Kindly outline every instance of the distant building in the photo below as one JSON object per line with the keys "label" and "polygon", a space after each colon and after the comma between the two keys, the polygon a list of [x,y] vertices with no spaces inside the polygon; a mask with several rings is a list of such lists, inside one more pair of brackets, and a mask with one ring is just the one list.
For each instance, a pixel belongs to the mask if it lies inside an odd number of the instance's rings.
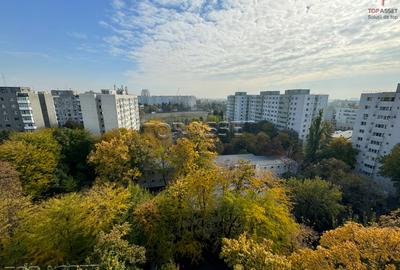
{"label": "distant building", "polygon": [[[43,116],[41,105],[38,94],[27,87],[0,87],[0,130],[5,129],[19,131],[33,131],[45,127],[45,122]],[[49,111],[51,113],[50,108]]]}
{"label": "distant building", "polygon": [[361,95],[360,105],[355,124],[352,139],[353,146],[359,150],[356,169],[360,172],[381,181],[385,186],[391,186],[390,181],[379,175],[380,165],[379,158],[390,153],[394,146],[400,143],[400,83],[396,92],[367,93]]}
{"label": "distant building", "polygon": [[140,96],[138,97],[139,101],[140,104],[145,105],[156,105],[169,104],[173,104],[182,105],[191,109],[194,109],[196,106],[196,97],[194,96],[178,96],[180,95],[172,96],[152,96],[150,95],[150,91],[146,89],[143,89]]}
{"label": "distant building", "polygon": [[335,118],[335,125],[336,129],[345,130],[353,129],[357,115],[358,109],[354,108],[344,107],[346,108],[338,108],[336,109]]}
{"label": "distant building", "polygon": [[310,90],[306,89],[297,89],[293,90],[286,90],[283,95],[278,91],[264,91],[257,95],[249,95],[245,92],[238,92],[234,95],[228,96],[227,103],[227,119],[230,121],[254,121],[256,122],[266,120],[274,124],[281,129],[290,129],[295,131],[299,134],[299,138],[304,140],[307,137],[312,120],[317,115],[320,110],[324,110],[327,106],[328,100],[328,95],[316,95],[310,94]]}
{"label": "distant building", "polygon": [[56,113],[59,126],[64,126],[68,122],[74,122],[79,124],[83,124],[82,114],[81,109],[80,102],[78,94],[71,90],[51,90],[51,94],[53,97],[55,108]]}
{"label": "distant building", "polygon": [[238,165],[242,161],[248,162],[253,165],[255,170],[259,172],[265,171],[269,171],[278,176],[280,176],[288,172],[295,173],[297,170],[298,165],[295,161],[288,158],[274,157],[256,156],[252,154],[240,154],[236,155],[220,155],[216,157],[215,161],[217,165],[223,167],[232,168]]}
{"label": "distant building", "polygon": [[129,95],[127,93],[127,89],[123,90],[114,91],[110,90],[102,90],[101,93],[87,92],[79,95],[84,127],[95,134],[101,134],[112,129],[123,128],[139,130],[140,126],[139,111],[138,100],[137,96]]}

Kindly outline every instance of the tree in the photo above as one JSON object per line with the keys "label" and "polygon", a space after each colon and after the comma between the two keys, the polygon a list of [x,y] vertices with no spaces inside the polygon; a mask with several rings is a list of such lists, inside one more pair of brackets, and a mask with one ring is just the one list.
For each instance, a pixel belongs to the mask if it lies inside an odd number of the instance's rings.
{"label": "tree", "polygon": [[214,256],[219,253],[222,237],[235,238],[244,232],[247,232],[258,241],[264,238],[273,240],[273,250],[285,250],[290,247],[293,236],[297,230],[297,226],[290,214],[290,205],[285,189],[269,177],[257,177],[249,169],[237,170],[237,172],[248,171],[236,176],[231,183],[232,173],[215,168],[200,168],[180,178],[155,197],[140,204],[134,211],[134,226],[132,239],[136,239],[134,243],[146,247],[148,261],[161,265],[170,261],[174,261],[184,266],[191,266],[200,262],[207,256]]}
{"label": "tree", "polygon": [[50,265],[66,263],[75,264],[83,263],[86,257],[90,255],[96,242],[96,236],[102,231],[110,231],[116,218],[122,217],[128,208],[129,194],[126,190],[115,186],[105,185],[107,186],[95,186],[90,190],[83,194],[72,193],[55,198],[52,198],[36,206],[34,210],[26,214],[17,232],[16,241],[22,243],[25,251],[25,256],[20,259],[20,263],[27,262],[40,265]]}
{"label": "tree", "polygon": [[223,239],[223,243],[222,250],[220,255],[228,265],[233,269],[241,269],[245,270],[258,269],[262,269],[291,270],[291,262],[284,256],[273,254],[271,241],[264,239],[260,244],[247,236],[246,234],[241,234],[238,239]]}
{"label": "tree", "polygon": [[52,129],[44,129],[39,131],[31,133],[13,133],[9,139],[0,145],[0,160],[7,161],[11,163],[19,173],[22,186],[25,192],[31,195],[35,199],[44,197],[50,195],[57,184],[57,180],[56,173],[60,158],[60,146],[54,138]]}
{"label": "tree", "polygon": [[5,162],[0,162],[0,266],[5,266],[6,263],[12,263],[15,258],[17,252],[13,247],[13,241],[17,229],[20,224],[22,215],[31,208],[31,203],[28,197],[23,196],[23,190],[19,178],[18,172],[9,164]]}
{"label": "tree", "polygon": [[149,138],[141,137],[141,135],[135,131],[121,129],[123,130],[113,131],[105,134],[103,139],[95,145],[95,148],[89,156],[89,163],[93,165],[99,180],[104,181],[127,183],[131,181],[136,181],[145,171],[146,164],[150,162],[150,151],[152,142]]}
{"label": "tree", "polygon": [[323,112],[324,111],[320,110],[318,115],[314,118],[312,122],[309,130],[309,134],[307,138],[305,152],[305,156],[307,163],[311,163],[315,161],[319,152],[329,141],[331,137],[332,128],[327,121],[323,121]]}
{"label": "tree", "polygon": [[335,138],[331,140],[330,141],[324,148],[322,148],[320,156],[325,159],[334,158],[338,160],[340,160],[347,164],[350,168],[354,169],[356,162],[356,157],[358,153],[357,149],[353,148],[351,142],[344,138],[340,137],[339,138]]}
{"label": "tree", "polygon": [[114,225],[113,229],[108,233],[100,232],[97,242],[94,248],[94,254],[93,258],[96,262],[100,262],[100,268],[110,270],[139,269],[139,266],[145,263],[145,248],[131,244],[126,240],[122,238],[127,236],[130,230],[130,227],[128,223],[124,223],[121,225]]}
{"label": "tree", "polygon": [[216,138],[211,133],[211,129],[207,125],[197,122],[193,122],[188,125],[185,137],[178,139],[176,143],[171,148],[171,157],[170,161],[172,166],[175,170],[175,177],[187,175],[190,171],[202,168],[212,167],[214,164],[213,159],[216,155]]}
{"label": "tree", "polygon": [[54,137],[55,139],[61,147],[60,169],[67,179],[72,181],[64,183],[64,190],[71,191],[77,190],[92,183],[94,179],[94,169],[87,163],[87,159],[94,146],[94,139],[89,132],[83,129],[58,128],[54,130]]}
{"label": "tree", "polygon": [[148,136],[150,141],[152,142],[150,145],[150,153],[152,162],[148,164],[149,170],[153,172],[154,171],[162,176],[162,179],[165,186],[167,183],[167,178],[170,173],[172,169],[171,159],[170,158],[172,142],[172,135],[170,126],[168,124],[158,121],[153,120],[148,122],[143,125],[143,130],[144,136]]}
{"label": "tree", "polygon": [[292,254],[289,258],[292,264],[292,269],[297,270],[308,269],[312,270],[323,269],[331,270],[338,269],[397,269],[400,265],[400,250],[399,246],[400,240],[400,228],[388,227],[384,228],[378,227],[364,227],[358,224],[350,222],[332,231],[327,232],[320,238],[320,244],[315,250],[309,249],[302,249]]}
{"label": "tree", "polygon": [[351,218],[365,224],[375,219],[376,215],[381,213],[384,211],[386,202],[385,201],[386,198],[382,188],[373,180],[363,175],[352,172],[349,166],[342,161],[334,158],[322,159],[320,162],[308,165],[302,172],[304,178],[313,178],[318,177],[340,187],[342,192],[342,204],[347,207],[347,211],[342,213],[344,217]]}
{"label": "tree", "polygon": [[294,207],[293,210],[298,221],[312,227],[319,232],[334,228],[337,224],[339,215],[344,209],[343,205],[341,204],[342,194],[338,186],[332,184],[326,181],[317,178],[315,179],[308,179],[302,180],[292,179],[288,181],[288,186],[292,189]]}
{"label": "tree", "polygon": [[381,162],[382,166],[380,168],[380,174],[387,177],[391,178],[398,190],[398,191],[400,195],[400,144],[397,144],[392,150],[390,154],[383,157],[382,156]]}

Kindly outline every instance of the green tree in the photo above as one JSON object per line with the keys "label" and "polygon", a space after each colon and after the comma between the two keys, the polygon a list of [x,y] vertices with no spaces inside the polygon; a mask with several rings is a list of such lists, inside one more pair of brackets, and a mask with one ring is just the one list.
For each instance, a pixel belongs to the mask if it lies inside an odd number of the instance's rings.
{"label": "green tree", "polygon": [[308,179],[302,180],[292,179],[287,182],[292,191],[294,207],[293,210],[298,221],[312,227],[316,230],[320,232],[334,228],[337,224],[339,215],[344,209],[344,207],[341,203],[342,198],[342,194],[339,187],[321,179],[318,178],[314,179]]}
{"label": "green tree", "polygon": [[344,138],[340,137],[338,138],[334,138],[331,140],[329,142],[321,151],[320,157],[325,158],[325,159],[334,158],[338,160],[340,160],[347,164],[350,168],[354,169],[356,162],[356,157],[358,153],[357,149],[353,148],[351,142]]}
{"label": "green tree", "polygon": [[88,155],[94,147],[95,140],[88,131],[81,129],[59,128],[54,130],[54,137],[61,147],[60,169],[67,180],[71,179],[64,184],[64,189],[68,191],[79,190],[79,189],[92,183],[94,179],[94,169],[87,162]]}
{"label": "green tree", "polygon": [[317,158],[320,150],[328,143],[331,137],[332,129],[329,123],[323,120],[323,110],[320,110],[318,115],[314,118],[312,122],[309,130],[309,134],[306,141],[305,156],[306,162],[310,163],[314,162]]}
{"label": "green tree", "polygon": [[380,174],[387,177],[391,178],[399,193],[400,195],[400,144],[398,144],[392,149],[391,153],[383,157],[382,156],[381,163],[382,165],[380,169]]}
{"label": "green tree", "polygon": [[41,198],[52,193],[52,191],[58,184],[56,174],[60,158],[60,146],[54,138],[52,129],[44,129],[39,131],[31,133],[13,133],[7,141],[0,145],[0,160],[7,161],[11,163],[19,173],[24,191],[29,194],[34,198]]}
{"label": "green tree", "polygon": [[375,219],[376,215],[382,213],[386,207],[386,198],[384,193],[382,187],[373,180],[365,176],[352,172],[351,168],[342,161],[334,158],[322,159],[320,162],[312,164],[305,168],[302,173],[304,178],[312,178],[319,177],[328,181],[331,183],[340,187],[342,192],[342,203],[347,207],[347,211],[342,213],[343,215],[363,223],[367,223]]}

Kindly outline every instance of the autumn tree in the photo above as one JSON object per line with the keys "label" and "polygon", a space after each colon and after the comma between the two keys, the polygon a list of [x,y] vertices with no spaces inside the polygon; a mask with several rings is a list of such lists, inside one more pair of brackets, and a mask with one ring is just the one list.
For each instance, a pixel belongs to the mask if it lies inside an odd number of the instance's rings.
{"label": "autumn tree", "polygon": [[284,256],[278,255],[273,253],[271,241],[265,239],[259,243],[250,238],[246,234],[242,234],[236,239],[229,239],[225,238],[223,239],[222,248],[220,256],[227,264],[227,265],[233,269],[241,269],[245,270],[258,269],[291,270],[291,262]]}
{"label": "autumn tree", "polygon": [[151,163],[148,164],[150,171],[153,171],[161,175],[164,185],[166,185],[168,181],[168,177],[172,170],[172,163],[170,157],[171,153],[172,139],[171,127],[167,124],[156,120],[151,120],[143,125],[143,130],[144,136],[148,137],[151,142],[150,147]]}
{"label": "autumn tree", "polygon": [[293,270],[299,270],[308,269],[312,270],[325,269],[330,270],[339,269],[372,269],[376,270],[383,269],[398,269],[400,266],[400,250],[399,246],[400,240],[400,229],[393,227],[367,227],[354,223],[348,223],[343,226],[331,231],[325,233],[320,240],[320,244],[315,250],[311,249],[302,249],[296,252],[289,257]]}
{"label": "autumn tree", "polygon": [[25,255],[19,261],[20,264],[27,262],[40,265],[54,265],[65,263],[76,264],[83,263],[86,257],[90,255],[96,242],[97,235],[102,231],[110,231],[116,218],[122,217],[128,208],[129,194],[126,190],[115,186],[105,185],[107,186],[95,186],[87,192],[82,194],[73,193],[50,199],[36,206],[35,209],[25,216],[24,219],[17,232],[17,241],[23,244]]}
{"label": "autumn tree", "polygon": [[131,181],[136,181],[145,171],[145,167],[147,163],[151,162],[150,157],[150,150],[152,142],[149,138],[142,138],[138,132],[130,130],[122,129],[105,134],[103,140],[96,144],[94,149],[89,156],[88,160],[94,167],[99,180],[104,181],[127,183]]}
{"label": "autumn tree", "polygon": [[30,133],[13,133],[10,138],[0,145],[0,160],[7,161],[11,163],[19,173],[22,186],[25,192],[31,195],[35,198],[41,198],[50,194],[54,188],[58,185],[56,174],[60,158],[60,146],[54,138],[52,129],[44,129],[39,131]]}
{"label": "autumn tree", "polygon": [[138,267],[145,263],[145,248],[131,244],[123,238],[128,235],[130,228],[129,223],[124,223],[120,225],[115,225],[109,233],[100,232],[97,242],[94,248],[94,253],[92,257],[93,261],[100,264],[101,269],[113,270],[132,269],[141,269]]}
{"label": "autumn tree", "polygon": [[187,127],[186,136],[177,140],[176,144],[173,145],[171,149],[171,164],[175,170],[175,176],[177,177],[186,175],[192,171],[201,168],[206,168],[214,165],[213,159],[216,155],[215,148],[216,137],[211,134],[211,128],[201,122],[192,122]]}
{"label": "autumn tree", "polygon": [[337,224],[339,215],[344,209],[343,205],[341,204],[342,194],[339,187],[321,179],[318,178],[314,179],[308,179],[302,180],[292,179],[287,182],[292,191],[294,207],[293,210],[298,221],[312,227],[319,232],[334,228]]}
{"label": "autumn tree", "polygon": [[28,211],[31,207],[31,203],[28,197],[23,196],[23,190],[20,181],[18,172],[8,163],[0,161],[0,266],[4,266],[3,263],[12,263],[14,258],[13,258],[16,251],[13,241],[14,241],[16,231],[21,221],[24,212]]}
{"label": "autumn tree", "polygon": [[272,248],[276,250],[284,250],[290,246],[292,237],[297,230],[297,226],[290,214],[290,204],[283,187],[270,178],[256,176],[250,171],[237,176],[233,182],[230,182],[232,174],[216,168],[207,169],[201,168],[181,177],[164,191],[153,198],[140,204],[135,210],[133,236],[137,244],[144,246],[149,260],[158,264],[163,264],[172,260],[186,266],[200,263],[206,254],[218,254],[221,247],[220,239],[224,237],[235,238],[246,231],[254,238],[260,240],[264,238],[274,241]]}

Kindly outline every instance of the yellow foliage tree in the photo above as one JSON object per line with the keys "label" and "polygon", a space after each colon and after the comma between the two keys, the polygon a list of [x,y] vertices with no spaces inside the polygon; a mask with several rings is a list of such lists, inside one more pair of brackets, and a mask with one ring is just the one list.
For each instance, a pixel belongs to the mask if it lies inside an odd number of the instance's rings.
{"label": "yellow foliage tree", "polygon": [[400,229],[395,227],[365,227],[359,224],[350,222],[341,227],[325,233],[320,240],[320,244],[316,250],[306,249],[299,250],[290,256],[292,263],[293,269],[308,269],[312,270],[323,269],[340,269],[363,270],[371,269],[375,270],[386,269],[398,269],[400,266]]}
{"label": "yellow foliage tree", "polygon": [[53,137],[53,131],[50,129],[45,129],[32,133],[12,133],[9,139],[0,145],[0,160],[7,161],[11,163],[20,174],[20,177],[24,190],[35,198],[40,198],[48,192],[56,182],[56,176],[55,174],[60,157],[60,147],[57,142]]}
{"label": "yellow foliage tree", "polygon": [[25,251],[25,255],[18,263],[31,263],[41,265],[54,265],[64,263],[82,263],[85,259],[92,251],[98,234],[103,231],[109,231],[112,227],[114,222],[128,209],[129,201],[129,192],[125,189],[109,185],[96,186],[88,192],[83,194],[71,193],[57,198],[53,198],[38,205],[31,212],[26,214],[17,232],[15,241],[21,242]]}

